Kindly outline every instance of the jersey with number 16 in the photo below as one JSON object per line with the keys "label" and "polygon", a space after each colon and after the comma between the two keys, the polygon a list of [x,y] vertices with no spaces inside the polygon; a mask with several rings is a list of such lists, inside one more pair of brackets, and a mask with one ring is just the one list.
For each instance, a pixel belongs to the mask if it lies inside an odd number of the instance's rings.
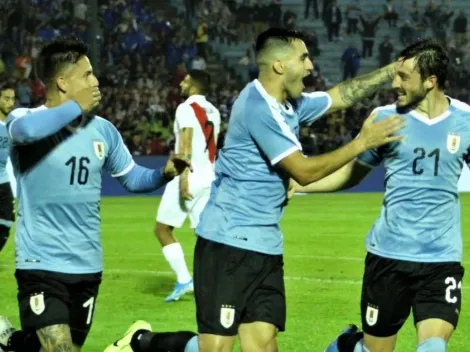
{"label": "jersey with number 16", "polygon": [[200,180],[207,180],[209,186],[215,177],[215,169],[214,165],[215,161],[217,146],[217,140],[220,130],[220,125],[221,121],[219,111],[201,95],[193,95],[177,107],[174,128],[174,132],[176,137],[175,146],[175,152],[179,153],[180,144],[179,135],[180,131],[184,128],[193,128],[192,145],[192,155],[191,157],[193,172]]}

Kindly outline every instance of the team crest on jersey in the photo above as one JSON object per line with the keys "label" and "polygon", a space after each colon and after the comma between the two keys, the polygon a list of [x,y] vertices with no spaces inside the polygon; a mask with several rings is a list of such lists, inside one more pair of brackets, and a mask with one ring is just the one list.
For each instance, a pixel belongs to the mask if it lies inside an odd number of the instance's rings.
{"label": "team crest on jersey", "polygon": [[101,160],[103,159],[105,154],[104,149],[104,143],[100,141],[95,141],[93,142],[94,150],[95,154],[99,160]]}
{"label": "team crest on jersey", "polygon": [[227,329],[231,327],[233,325],[235,317],[235,307],[233,306],[226,305],[222,305],[220,313],[220,322],[223,327]]}
{"label": "team crest on jersey", "polygon": [[461,140],[460,136],[459,136],[455,134],[449,133],[447,137],[447,149],[451,154],[455,154],[458,150],[460,145],[460,140]]}
{"label": "team crest on jersey", "polygon": [[30,297],[30,307],[33,313],[37,315],[41,315],[44,311],[45,309],[44,294],[42,293],[38,294],[36,294]]}
{"label": "team crest on jersey", "polygon": [[373,326],[377,323],[379,311],[377,306],[377,308],[373,306],[369,305],[368,306],[366,312],[366,321],[369,326]]}

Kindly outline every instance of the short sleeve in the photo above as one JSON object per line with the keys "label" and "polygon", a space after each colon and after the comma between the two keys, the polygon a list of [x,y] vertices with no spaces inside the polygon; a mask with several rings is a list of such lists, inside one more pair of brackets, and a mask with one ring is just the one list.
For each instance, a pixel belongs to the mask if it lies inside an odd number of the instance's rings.
{"label": "short sleeve", "polygon": [[275,165],[283,159],[298,150],[302,150],[300,143],[295,135],[284,120],[280,112],[272,108],[267,107],[261,110],[261,113],[249,114],[251,119],[247,119],[246,124],[250,134],[260,148],[270,161],[271,165]]}
{"label": "short sleeve", "polygon": [[[109,150],[104,167],[109,172],[112,177],[121,177],[128,173],[133,168],[135,164],[132,157],[116,127],[109,122],[103,119],[105,129],[104,133]],[[94,148],[103,148],[104,146],[95,145]]]}
{"label": "short sleeve", "polygon": [[383,159],[378,149],[371,149],[359,155],[356,161],[362,164],[372,168],[376,167],[380,165]]}
{"label": "short sleeve", "polygon": [[175,120],[178,130],[180,130],[183,128],[196,128],[197,126],[197,121],[195,116],[195,112],[191,105],[185,104],[180,104],[177,109],[175,115]]}
{"label": "short sleeve", "polygon": [[302,93],[302,96],[299,100],[298,105],[299,123],[305,125],[305,124],[309,125],[324,115],[331,106],[332,100],[329,94],[325,92],[314,92],[310,93]]}

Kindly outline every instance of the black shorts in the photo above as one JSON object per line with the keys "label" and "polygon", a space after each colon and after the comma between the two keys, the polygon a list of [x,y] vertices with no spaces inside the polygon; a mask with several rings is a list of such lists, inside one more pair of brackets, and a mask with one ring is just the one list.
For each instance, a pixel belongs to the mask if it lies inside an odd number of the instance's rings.
{"label": "black shorts", "polygon": [[404,261],[384,258],[370,253],[366,257],[362,291],[361,306],[362,326],[365,333],[378,337],[386,337],[395,335],[403,325],[412,310],[415,324],[421,321],[433,318],[445,320],[456,328],[461,310],[461,284],[465,269],[457,262],[428,263]]}
{"label": "black shorts", "polygon": [[283,255],[268,255],[221,244],[198,237],[195,249],[194,264],[194,283],[198,332],[226,336],[234,336],[238,334],[238,328],[241,323],[262,322],[273,324],[281,331],[285,331],[286,309],[283,264]]}
{"label": "black shorts", "polygon": [[70,326],[73,343],[78,346],[83,346],[91,327],[102,274],[68,274],[37,270],[16,270],[15,274],[18,286],[18,297],[20,312],[21,328],[26,331],[35,331],[48,326],[63,324]]}
{"label": "black shorts", "polygon": [[[5,225],[10,228],[12,224],[7,224],[9,223],[13,223],[15,219],[14,216],[14,199],[11,190],[10,183],[4,183],[0,185],[0,225]],[[1,220],[8,222],[4,224],[1,221]]]}

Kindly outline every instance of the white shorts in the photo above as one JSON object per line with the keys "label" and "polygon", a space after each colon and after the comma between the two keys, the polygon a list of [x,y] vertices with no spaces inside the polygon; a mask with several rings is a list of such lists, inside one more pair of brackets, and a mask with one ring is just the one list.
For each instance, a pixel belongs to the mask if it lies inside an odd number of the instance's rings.
{"label": "white shorts", "polygon": [[177,177],[167,184],[158,209],[156,218],[157,222],[170,226],[178,228],[182,227],[189,214],[190,224],[191,228],[196,228],[201,214],[210,197],[210,187],[207,186],[207,181],[200,182],[194,175],[190,175],[189,180],[189,190],[193,197],[192,201],[185,201],[181,199],[179,187],[179,177]]}

